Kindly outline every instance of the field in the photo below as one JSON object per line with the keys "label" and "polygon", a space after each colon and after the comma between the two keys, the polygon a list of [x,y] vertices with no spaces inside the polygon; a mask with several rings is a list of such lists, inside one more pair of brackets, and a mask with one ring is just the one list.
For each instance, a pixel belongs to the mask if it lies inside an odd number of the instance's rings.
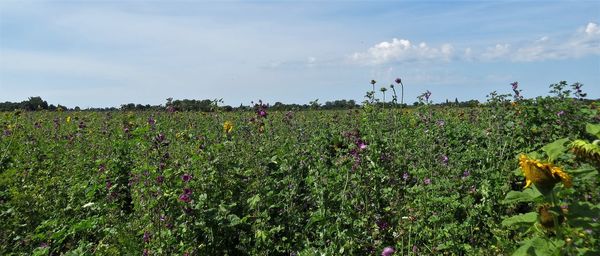
{"label": "field", "polygon": [[[85,111],[17,111],[0,113],[0,224],[0,255],[382,255],[394,250],[397,255],[551,255],[597,255],[599,224],[598,160],[593,149],[578,152],[572,141],[582,138],[582,143],[595,140],[595,124],[599,122],[598,103],[558,96],[533,99],[512,99],[493,95],[486,104],[465,108],[425,104],[417,107],[393,108],[372,104],[349,110],[272,111],[267,106],[257,105],[255,111],[224,112],[142,111],[89,112]],[[528,177],[535,184],[527,189],[520,163],[520,153],[539,160],[538,171],[557,166],[569,176],[570,186],[564,176],[553,176],[550,188],[539,182],[542,178]]]}

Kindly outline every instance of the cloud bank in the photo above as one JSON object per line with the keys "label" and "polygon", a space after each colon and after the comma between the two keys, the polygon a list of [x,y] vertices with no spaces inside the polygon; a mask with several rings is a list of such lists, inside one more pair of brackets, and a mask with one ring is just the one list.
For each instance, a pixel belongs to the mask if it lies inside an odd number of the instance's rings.
{"label": "cloud bank", "polygon": [[384,41],[376,44],[365,51],[352,53],[349,58],[352,63],[366,65],[377,65],[401,62],[449,62],[455,60],[488,62],[493,61],[530,62],[579,58],[589,56],[600,55],[600,26],[596,23],[590,22],[585,26],[580,28],[571,35],[552,38],[545,36],[538,39],[511,43],[499,43],[479,49],[472,47],[456,50],[451,43],[444,43],[437,47],[430,47],[427,43],[423,42],[416,44],[407,39],[400,39],[394,38],[390,41]]}

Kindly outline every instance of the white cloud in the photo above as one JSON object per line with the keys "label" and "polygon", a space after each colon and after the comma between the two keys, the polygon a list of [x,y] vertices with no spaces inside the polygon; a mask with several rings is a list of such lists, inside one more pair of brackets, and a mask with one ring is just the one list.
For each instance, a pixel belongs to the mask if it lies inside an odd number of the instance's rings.
{"label": "white cloud", "polygon": [[569,37],[559,38],[556,40],[552,40],[546,36],[532,42],[523,43],[519,48],[509,54],[509,59],[516,62],[528,62],[549,60],[558,59],[569,59],[578,58],[591,55],[600,55],[600,28],[597,23],[589,22],[586,26],[577,30],[577,32]]}
{"label": "white cloud", "polygon": [[495,60],[499,59],[504,58],[510,54],[511,48],[510,44],[497,44],[493,47],[488,47],[486,51],[481,54],[480,58],[484,60]]}
{"label": "white cloud", "polygon": [[590,21],[586,26],[579,28],[573,35],[565,35],[554,38],[543,36],[533,40],[509,43],[499,43],[493,46],[478,50],[472,47],[467,47],[455,54],[455,48],[450,44],[444,44],[439,47],[430,47],[426,43],[414,44],[410,40],[393,38],[390,42],[385,41],[377,44],[363,52],[357,52],[351,55],[352,63],[379,65],[394,62],[444,61],[458,60],[473,61],[498,61],[529,62],[562,59],[570,59],[593,55],[600,55],[600,25]]}
{"label": "white cloud", "polygon": [[453,55],[454,49],[451,44],[444,44],[438,48],[429,46],[423,42],[417,45],[413,44],[410,40],[393,38],[391,42],[385,41],[377,44],[370,48],[365,52],[357,52],[351,55],[351,60],[358,63],[367,64],[382,64],[392,62],[406,62],[419,61],[438,60],[449,61]]}

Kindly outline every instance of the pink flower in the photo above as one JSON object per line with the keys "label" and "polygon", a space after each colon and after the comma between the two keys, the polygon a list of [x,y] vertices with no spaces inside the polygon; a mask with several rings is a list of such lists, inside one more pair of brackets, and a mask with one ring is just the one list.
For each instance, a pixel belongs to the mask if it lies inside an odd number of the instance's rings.
{"label": "pink flower", "polygon": [[382,252],[381,255],[384,256],[389,256],[393,255],[395,251],[393,247],[385,247]]}

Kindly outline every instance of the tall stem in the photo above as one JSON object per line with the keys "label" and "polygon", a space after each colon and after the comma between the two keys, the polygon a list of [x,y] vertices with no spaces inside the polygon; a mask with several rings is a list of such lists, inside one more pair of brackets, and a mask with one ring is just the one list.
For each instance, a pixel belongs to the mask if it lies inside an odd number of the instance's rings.
{"label": "tall stem", "polygon": [[400,81],[401,87],[401,103],[403,106],[403,98],[404,92],[403,85]]}

